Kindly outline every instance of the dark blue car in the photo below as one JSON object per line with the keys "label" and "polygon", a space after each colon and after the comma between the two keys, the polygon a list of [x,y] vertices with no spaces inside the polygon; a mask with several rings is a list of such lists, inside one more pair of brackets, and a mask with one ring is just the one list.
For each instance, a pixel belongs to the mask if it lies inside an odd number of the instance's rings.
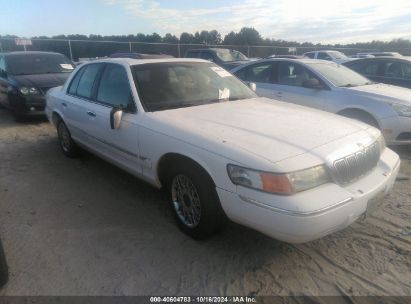
{"label": "dark blue car", "polygon": [[12,52],[0,54],[0,105],[10,109],[17,121],[21,120],[24,116],[38,114],[44,114],[45,102],[45,94],[50,88],[63,85],[65,81],[74,68],[74,64],[66,57],[62,54],[49,52]]}
{"label": "dark blue car", "polygon": [[360,59],[343,63],[346,66],[368,78],[374,81],[409,88],[411,88],[411,60],[404,57],[378,57],[374,58],[368,58]]}

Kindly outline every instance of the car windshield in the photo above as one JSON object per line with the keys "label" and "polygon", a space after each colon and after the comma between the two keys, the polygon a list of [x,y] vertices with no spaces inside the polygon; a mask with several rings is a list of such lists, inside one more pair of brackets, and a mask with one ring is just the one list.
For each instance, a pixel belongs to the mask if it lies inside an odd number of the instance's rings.
{"label": "car windshield", "polygon": [[37,74],[60,73],[70,73],[74,68],[71,61],[63,55],[59,54],[24,54],[20,55],[14,55],[8,56],[6,60],[7,64],[7,69],[10,74],[15,75],[28,75]]}
{"label": "car windshield", "polygon": [[167,63],[151,63],[131,66],[139,95],[147,111],[155,111],[201,105],[212,103],[238,100],[252,98],[256,97],[255,93],[239,80],[223,69],[211,63],[177,62]]}
{"label": "car windshield", "polygon": [[225,62],[238,61],[245,61],[249,59],[245,56],[245,55],[240,52],[235,50],[223,49],[218,49],[214,52],[216,52],[217,57],[221,60]]}
{"label": "car windshield", "polygon": [[349,58],[346,55],[340,52],[336,51],[329,51],[330,54],[336,59],[344,59]]}
{"label": "car windshield", "polygon": [[328,63],[327,64],[321,63],[308,63],[307,65],[320,74],[336,86],[341,87],[353,87],[367,85],[373,83],[368,79],[354,71],[344,66],[336,64]]}

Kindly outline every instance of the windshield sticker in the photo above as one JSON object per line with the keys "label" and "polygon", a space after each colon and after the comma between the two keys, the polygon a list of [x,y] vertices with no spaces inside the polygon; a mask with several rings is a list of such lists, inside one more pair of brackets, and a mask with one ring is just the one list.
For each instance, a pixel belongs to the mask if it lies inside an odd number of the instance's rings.
{"label": "windshield sticker", "polygon": [[225,88],[222,90],[219,89],[219,100],[228,99],[229,99],[230,95],[230,90],[227,88]]}
{"label": "windshield sticker", "polygon": [[221,77],[227,77],[232,76],[231,74],[222,68],[220,67],[211,67],[211,69],[215,72]]}
{"label": "windshield sticker", "polygon": [[73,70],[73,66],[70,64],[60,64],[61,68],[71,70]]}

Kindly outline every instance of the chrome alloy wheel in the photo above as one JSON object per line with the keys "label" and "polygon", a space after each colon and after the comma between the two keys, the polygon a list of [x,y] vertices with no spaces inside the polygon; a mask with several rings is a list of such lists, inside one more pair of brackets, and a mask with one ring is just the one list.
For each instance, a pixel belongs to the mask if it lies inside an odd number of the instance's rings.
{"label": "chrome alloy wheel", "polygon": [[171,192],[173,205],[178,217],[183,224],[190,228],[196,227],[200,222],[201,215],[201,211],[200,198],[197,190],[191,179],[184,175],[178,174],[173,178],[171,186]]}

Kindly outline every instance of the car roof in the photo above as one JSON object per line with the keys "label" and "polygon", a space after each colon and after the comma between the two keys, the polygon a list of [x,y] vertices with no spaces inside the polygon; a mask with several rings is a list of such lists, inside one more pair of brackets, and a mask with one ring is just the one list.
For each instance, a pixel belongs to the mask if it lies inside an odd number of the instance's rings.
{"label": "car roof", "polygon": [[7,52],[2,54],[2,55],[10,57],[12,56],[16,56],[33,55],[37,54],[50,55],[63,55],[63,54],[55,52],[51,52],[37,51],[15,51],[13,52]]}
{"label": "car roof", "polygon": [[317,50],[315,51],[310,51],[303,54],[305,54],[309,53],[322,52],[341,52],[337,50]]}
{"label": "car roof", "polygon": [[218,50],[223,50],[238,51],[234,49],[224,48],[204,48],[200,49],[196,48],[198,49],[188,49],[187,52],[190,51],[202,51],[209,50],[213,51]]}
{"label": "car roof", "polygon": [[95,63],[117,63],[130,66],[143,64],[150,63],[165,63],[169,62],[171,63],[176,62],[174,63],[181,62],[193,62],[206,63],[210,63],[209,61],[201,59],[191,58],[172,58],[150,59],[143,59],[121,58],[106,58],[104,59],[100,59],[84,63],[82,66]]}
{"label": "car roof", "polygon": [[[261,60],[260,62],[265,61],[292,61],[299,62],[305,64],[336,64],[335,62],[317,59],[314,59],[302,57],[303,58],[269,58]],[[253,63],[257,62],[259,61],[255,61]]]}
{"label": "car roof", "polygon": [[351,61],[345,62],[342,64],[346,64],[348,65],[352,63],[362,62],[373,61],[381,61],[389,59],[389,60],[394,61],[402,61],[411,62],[411,58],[403,57],[384,56],[378,56],[380,57],[365,58],[361,58]]}

